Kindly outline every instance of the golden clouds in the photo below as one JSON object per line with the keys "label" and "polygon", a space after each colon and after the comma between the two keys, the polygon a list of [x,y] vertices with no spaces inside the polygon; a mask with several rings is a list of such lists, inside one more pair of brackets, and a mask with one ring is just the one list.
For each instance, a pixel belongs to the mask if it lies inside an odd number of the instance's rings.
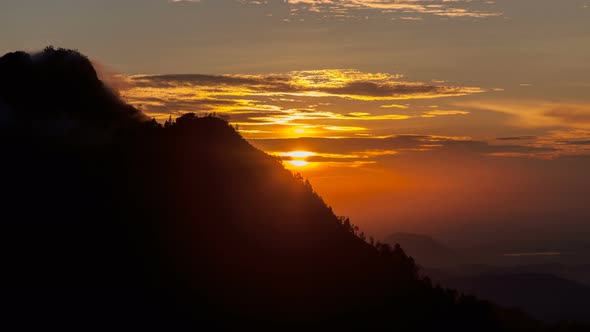
{"label": "golden clouds", "polygon": [[379,107],[384,108],[390,108],[407,109],[408,107],[408,105],[396,104],[390,104],[388,105],[382,105]]}
{"label": "golden clouds", "polygon": [[132,76],[128,79],[134,84],[134,92],[140,91],[152,88],[165,89],[173,89],[175,94],[184,96],[190,95],[196,98],[203,97],[235,96],[321,97],[333,97],[362,100],[400,100],[434,98],[460,96],[483,92],[482,88],[437,85],[428,83],[403,81],[401,75],[382,73],[367,73],[351,69],[327,69],[329,70],[294,71],[283,74],[244,75],[223,75],[219,76],[205,75],[140,75]]}
{"label": "golden clouds", "polygon": [[329,69],[325,70],[318,70],[298,71],[290,72],[289,74],[292,85],[300,87],[302,89],[317,89],[338,88],[343,87],[352,82],[372,82],[378,84],[384,82],[389,82],[398,80],[402,78],[402,75],[383,73],[366,73],[352,69]]}
{"label": "golden clouds", "polygon": [[547,158],[553,158],[561,156],[575,156],[590,155],[590,130],[582,129],[570,129],[568,130],[564,129],[562,130],[555,130],[548,132],[550,134],[539,137],[529,138],[527,143],[532,146],[552,148],[556,149],[553,153],[549,153],[544,156]]}
{"label": "golden clouds", "polygon": [[[217,75],[140,75],[127,77],[128,88],[122,92],[129,102],[140,107],[149,115],[162,119],[188,112],[216,113],[229,117],[245,137],[252,140],[273,139],[322,138],[332,149],[292,146],[282,149],[267,147],[264,151],[313,151],[314,155],[296,158],[292,155],[283,155],[291,166],[311,168],[320,165],[335,164],[339,166],[365,165],[398,152],[444,151],[502,156],[518,156],[548,158],[567,155],[588,153],[588,138],[571,128],[588,130],[590,122],[586,105],[546,103],[531,101],[522,102],[473,100],[465,102],[460,97],[484,92],[483,88],[454,85],[444,81],[415,82],[407,80],[401,75],[381,72],[370,73],[352,69],[327,69],[251,75],[239,74]],[[564,130],[549,132],[524,140],[495,139],[486,135],[473,140],[468,136],[478,132],[456,132],[442,131],[436,127],[449,125],[458,126],[463,124],[510,125],[519,128],[541,128],[559,125]],[[443,136],[391,136],[392,133],[435,133],[459,136],[450,138]],[[337,151],[340,144],[350,144],[354,149],[341,153]],[[500,120],[494,124],[489,124],[490,112]],[[512,117],[497,116],[508,112]]]}
{"label": "golden clouds", "polygon": [[[287,12],[289,17],[282,18],[284,22],[291,22],[293,18],[304,20],[308,17],[319,19],[350,19],[367,18],[367,15],[392,19],[398,18],[402,20],[422,20],[422,16],[430,16],[446,18],[458,18],[481,19],[502,16],[502,13],[495,9],[495,2],[486,0],[288,0],[272,3],[268,1],[250,0],[235,0],[235,4],[250,5],[265,11],[270,18],[276,14]],[[191,2],[195,3],[211,1],[215,0],[167,0],[173,3]]]}
{"label": "golden clouds", "polygon": [[[482,88],[457,86],[403,80],[403,75],[384,73],[369,73],[351,69],[329,69],[325,70],[294,71],[281,74],[270,74],[248,75],[241,74],[219,75],[138,75],[127,77],[129,87],[122,92],[129,102],[139,107],[150,115],[160,120],[166,119],[170,114],[181,114],[187,112],[214,112],[232,117],[231,121],[243,128],[242,133],[250,137],[266,137],[273,135],[277,137],[316,136],[351,135],[361,132],[366,135],[370,132],[371,125],[362,124],[371,121],[392,121],[434,117],[438,116],[468,114],[463,111],[427,111],[411,110],[409,104],[387,104],[380,106],[373,103],[400,100],[422,100],[436,98],[463,96],[483,92]],[[344,111],[353,102],[358,110]],[[397,109],[397,112],[384,112],[385,109]],[[262,130],[258,127],[265,126],[269,129]]]}
{"label": "golden clouds", "polygon": [[471,113],[467,111],[453,110],[434,110],[432,111],[428,111],[421,115],[421,117],[426,117],[424,118],[432,117],[448,115],[466,115]]}

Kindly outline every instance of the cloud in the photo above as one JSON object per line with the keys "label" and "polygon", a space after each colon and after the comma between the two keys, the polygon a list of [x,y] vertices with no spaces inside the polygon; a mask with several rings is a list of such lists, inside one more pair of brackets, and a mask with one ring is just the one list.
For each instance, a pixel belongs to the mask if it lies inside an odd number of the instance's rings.
{"label": "cloud", "polygon": [[[486,0],[361,0],[273,0],[268,1],[252,0],[235,0],[235,4],[258,6],[266,9],[266,7],[276,8],[280,6],[289,13],[289,16],[296,16],[311,15],[323,19],[327,18],[344,19],[354,19],[379,16],[388,18],[397,17],[403,20],[422,20],[415,15],[424,15],[448,18],[475,18],[480,19],[499,16],[503,14],[494,9],[494,2]],[[169,2],[205,2],[214,0],[169,0]]]}
{"label": "cloud", "polygon": [[[305,151],[293,151],[288,151],[277,152],[271,151],[268,153],[278,156],[289,164],[297,166],[307,166],[311,163],[329,163],[333,166],[339,166],[356,167],[364,165],[377,163],[374,158],[379,156],[394,155],[398,152],[391,150],[369,150],[347,153],[328,153]],[[300,163],[289,163],[294,161]]]}
{"label": "cloud", "polygon": [[567,140],[561,140],[563,141],[558,141],[558,143],[568,145],[590,145],[590,140],[575,141]]}
{"label": "cloud", "polygon": [[431,15],[453,18],[461,17],[480,18],[499,16],[502,13],[492,11],[490,1],[468,0],[456,0],[452,1],[440,0],[432,0],[428,1],[416,0],[401,0],[395,1],[373,0],[291,0],[290,3],[302,5],[305,9],[313,11],[334,13],[345,12],[350,14],[361,13],[402,14],[402,18],[421,19],[416,17],[406,15],[410,13]]}
{"label": "cloud", "polygon": [[383,105],[379,107],[384,108],[390,108],[407,109],[408,107],[408,105],[394,104],[389,104],[387,105]]}
{"label": "cloud", "polygon": [[424,118],[432,117],[450,115],[466,115],[471,113],[467,111],[455,110],[434,110],[432,111],[428,111],[421,115],[421,117],[426,117]]}
{"label": "cloud", "polygon": [[367,73],[352,69],[330,69],[326,70],[296,71],[280,74],[245,75],[138,75],[129,77],[136,87],[167,88],[191,88],[195,91],[206,92],[211,95],[255,95],[269,96],[274,95],[291,96],[336,97],[363,100],[398,100],[436,98],[452,96],[460,96],[482,92],[482,88],[438,85],[427,83],[401,81],[402,75],[382,73]]}
{"label": "cloud", "polygon": [[[436,98],[457,97],[480,93],[485,90],[475,87],[455,86],[446,82],[411,82],[400,75],[388,73],[370,73],[348,69],[333,69],[250,75],[242,74],[210,75],[137,75],[126,78],[132,87],[124,92],[126,99],[150,115],[165,120],[171,114],[181,114],[185,112],[216,112],[230,117],[230,122],[239,126],[242,133],[247,139],[314,137],[327,139],[338,138],[337,145],[345,143],[356,149],[344,151],[326,150],[321,153],[351,154],[368,150],[385,151],[429,151],[459,154],[464,153],[519,157],[530,157],[550,159],[568,155],[590,154],[590,145],[583,143],[590,140],[583,131],[565,130],[569,128],[586,128],[590,123],[588,108],[583,104],[559,104],[546,102],[499,102],[473,101],[465,103],[456,98],[449,103],[432,103],[429,99]],[[431,133],[440,124],[473,122],[489,109],[513,115],[509,120],[519,129],[504,131],[509,136],[494,138],[434,140],[433,136],[398,136],[391,142],[392,133],[414,132]],[[273,148],[265,151],[287,151]],[[555,128],[565,129],[556,133]],[[364,159],[354,161],[374,161]]]}
{"label": "cloud", "polygon": [[535,136],[513,136],[509,137],[502,137],[496,138],[496,140],[501,141],[513,141],[528,140],[532,140],[538,138]]}
{"label": "cloud", "polygon": [[350,138],[304,138],[282,139],[251,139],[252,144],[266,151],[274,152],[289,151],[311,151],[320,156],[332,155],[351,156],[355,158],[377,160],[383,156],[412,153],[418,153],[428,151],[432,153],[490,155],[498,156],[512,154],[510,155],[533,156],[537,154],[541,154],[554,152],[556,148],[524,145],[500,145],[485,141],[480,141],[465,137],[453,137],[422,135],[395,135],[390,137]]}
{"label": "cloud", "polygon": [[534,143],[538,146],[552,146],[559,149],[559,155],[579,156],[586,155],[590,155],[590,130],[584,129],[571,129],[569,130],[558,130],[552,131],[546,136],[538,138]]}
{"label": "cloud", "polygon": [[575,124],[578,123],[590,123],[590,109],[584,109],[568,107],[559,107],[547,111],[543,114],[548,117],[555,118],[562,121]]}
{"label": "cloud", "polygon": [[460,107],[478,110],[486,110],[504,113],[515,116],[514,124],[520,127],[537,128],[556,128],[560,127],[573,128],[590,128],[590,103],[582,101],[562,101],[558,102],[539,99],[499,100],[480,99],[476,101],[470,101],[466,102],[460,101],[452,104]]}
{"label": "cloud", "polygon": [[[162,120],[173,114],[180,114],[186,112],[215,112],[230,115],[232,122],[244,127],[265,125],[298,126],[315,126],[315,134],[320,129],[327,135],[335,132],[350,133],[366,130],[365,126],[359,126],[358,121],[376,121],[401,120],[465,114],[469,113],[461,110],[430,110],[423,112],[410,111],[407,106],[393,104],[405,112],[386,112],[378,106],[378,112],[364,111],[345,112],[333,105],[353,102],[368,105],[373,102],[400,100],[415,100],[461,96],[483,92],[481,88],[406,81],[401,75],[385,73],[370,73],[349,69],[295,71],[279,74],[267,74],[251,75],[239,74],[217,75],[137,75],[126,78],[131,87],[123,91],[126,100],[152,116]],[[255,129],[247,128],[245,133],[253,133]],[[353,124],[346,124],[341,121],[357,121]]]}

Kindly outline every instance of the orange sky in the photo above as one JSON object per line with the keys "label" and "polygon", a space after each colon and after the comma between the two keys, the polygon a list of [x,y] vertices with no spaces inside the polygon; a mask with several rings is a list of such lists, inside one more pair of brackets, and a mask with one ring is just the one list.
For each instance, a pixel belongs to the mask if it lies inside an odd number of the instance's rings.
{"label": "orange sky", "polygon": [[37,50],[49,45],[78,49],[95,60],[102,79],[118,90],[127,101],[160,121],[188,112],[215,113],[230,120],[252,144],[269,153],[280,155],[291,170],[302,173],[338,214],[350,216],[353,221],[378,237],[391,231],[404,230],[451,235],[469,231],[485,240],[491,234],[538,232],[540,237],[565,232],[560,238],[581,238],[588,234],[590,177],[588,170],[590,154],[590,0],[460,0],[454,1],[432,0],[288,0],[230,0],[26,1],[6,0],[0,12],[0,51]]}
{"label": "orange sky", "polygon": [[[316,190],[338,214],[349,216],[364,229],[377,237],[399,230],[458,236],[464,233],[493,238],[508,229],[519,232],[523,229],[534,229],[539,237],[551,237],[557,227],[568,225],[579,229],[590,216],[586,201],[590,194],[590,177],[587,172],[590,166],[590,133],[584,120],[585,104],[563,104],[505,98],[505,89],[461,85],[446,81],[419,82],[393,73],[370,73],[347,69],[333,69],[253,75],[141,75],[119,77],[127,87],[121,92],[127,100],[160,120],[190,111],[215,112],[230,120],[252,144],[267,152],[281,157],[286,167],[309,179]],[[571,117],[581,117],[580,121],[572,121]],[[519,86],[512,89],[527,89]]]}

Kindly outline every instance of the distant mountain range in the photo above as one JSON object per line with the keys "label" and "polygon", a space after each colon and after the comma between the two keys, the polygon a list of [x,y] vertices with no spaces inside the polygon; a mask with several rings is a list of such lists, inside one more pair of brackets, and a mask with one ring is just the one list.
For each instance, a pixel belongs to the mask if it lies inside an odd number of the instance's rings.
{"label": "distant mountain range", "polygon": [[477,257],[466,258],[455,251],[435,240],[431,236],[405,233],[397,233],[388,237],[386,241],[391,244],[399,243],[409,255],[425,266],[423,272],[445,287],[456,288],[468,294],[473,294],[508,307],[520,307],[538,319],[553,322],[564,320],[577,320],[590,322],[590,265],[572,266],[560,264],[546,264],[506,266],[501,267],[481,264],[468,264],[472,259],[476,261]]}
{"label": "distant mountain range", "polygon": [[542,274],[551,275],[576,282],[590,287],[590,265],[584,265],[572,266],[554,263],[554,264],[517,265],[515,266],[495,266],[479,264],[467,264],[444,268],[444,273],[449,276],[464,276],[468,277],[480,275],[488,275],[492,274],[497,275],[524,274]]}
{"label": "distant mountain range", "polygon": [[541,274],[524,273],[520,274],[485,274],[466,277],[458,277],[439,280],[446,286],[459,289],[464,292],[488,299],[504,306],[521,308],[537,319],[552,322],[563,320],[574,320],[590,322],[590,287],[585,285],[548,274]]}
{"label": "distant mountain range", "polygon": [[451,267],[467,263],[469,261],[455,251],[435,240],[431,237],[427,235],[414,234],[408,233],[396,233],[389,236],[384,240],[391,245],[400,244],[407,253],[425,267],[433,268],[440,267]]}

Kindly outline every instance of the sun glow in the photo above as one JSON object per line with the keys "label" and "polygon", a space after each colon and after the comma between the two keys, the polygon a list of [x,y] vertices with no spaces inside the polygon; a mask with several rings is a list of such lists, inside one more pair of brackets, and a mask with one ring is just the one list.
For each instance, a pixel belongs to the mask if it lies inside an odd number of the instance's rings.
{"label": "sun glow", "polygon": [[304,160],[291,160],[286,162],[290,164],[291,165],[297,167],[303,167],[309,165],[309,162],[308,162]]}
{"label": "sun glow", "polygon": [[310,162],[305,159],[318,155],[316,153],[308,151],[300,150],[295,151],[285,152],[278,153],[279,156],[285,158],[285,162],[289,165],[297,168],[302,167],[309,166]]}
{"label": "sun glow", "polygon": [[295,158],[307,158],[315,155],[315,153],[307,151],[292,151],[290,152],[285,152],[280,154],[281,156]]}

